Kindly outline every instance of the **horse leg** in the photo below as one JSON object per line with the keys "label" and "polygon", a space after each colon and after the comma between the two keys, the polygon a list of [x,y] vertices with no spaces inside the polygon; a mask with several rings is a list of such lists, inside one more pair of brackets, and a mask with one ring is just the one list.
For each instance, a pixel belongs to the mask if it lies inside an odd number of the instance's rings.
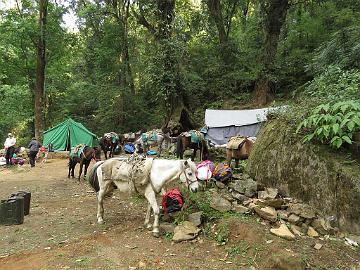
{"label": "horse leg", "polygon": [[144,223],[144,227],[148,229],[149,229],[153,226],[150,224],[150,220],[151,210],[152,209],[150,204],[149,202],[148,206],[145,219]]}
{"label": "horse leg", "polygon": [[72,160],[71,169],[71,177],[74,178],[74,172],[76,165],[77,164],[75,160]]}
{"label": "horse leg", "polygon": [[87,174],[87,170],[89,166],[91,160],[87,161],[85,163],[84,175],[84,179],[85,179]]}
{"label": "horse leg", "polygon": [[81,173],[82,175],[83,164],[84,164],[82,160],[80,161],[80,165],[79,172],[78,181],[80,181]]}
{"label": "horse leg", "polygon": [[97,173],[99,185],[99,190],[97,194],[98,205],[97,216],[97,220],[98,224],[103,224],[104,222],[103,217],[104,213],[104,209],[103,204],[104,198],[106,194],[109,189],[109,185],[113,183],[112,181],[104,181],[102,177],[103,177],[101,168],[100,170],[99,168],[96,173]]}
{"label": "horse leg", "polygon": [[194,161],[196,156],[197,149],[195,148],[194,147],[193,152],[191,158],[192,161]]}
{"label": "horse leg", "polygon": [[68,168],[69,166],[68,173],[68,178],[70,178],[71,167],[72,165],[71,159],[69,159]]}
{"label": "horse leg", "polygon": [[145,196],[151,206],[153,210],[154,216],[153,230],[152,231],[153,236],[158,237],[160,236],[159,229],[159,207],[156,200],[156,195],[154,191],[151,186],[152,185],[148,185],[145,191]]}

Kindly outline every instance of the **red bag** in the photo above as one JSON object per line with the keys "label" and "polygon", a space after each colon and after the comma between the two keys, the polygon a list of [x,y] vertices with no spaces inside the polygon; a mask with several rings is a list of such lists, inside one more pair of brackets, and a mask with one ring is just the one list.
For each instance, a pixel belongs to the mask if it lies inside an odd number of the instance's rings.
{"label": "red bag", "polygon": [[169,213],[181,210],[181,207],[182,209],[184,203],[184,199],[182,195],[178,189],[170,189],[172,190],[168,190],[163,197],[162,201],[162,205],[165,213]]}

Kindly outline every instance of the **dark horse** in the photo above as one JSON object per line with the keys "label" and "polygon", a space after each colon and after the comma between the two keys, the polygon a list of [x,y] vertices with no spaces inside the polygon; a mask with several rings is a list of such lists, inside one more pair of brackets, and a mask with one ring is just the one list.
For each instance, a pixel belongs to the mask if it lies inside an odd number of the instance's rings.
{"label": "dark horse", "polygon": [[177,158],[183,159],[183,154],[186,148],[189,148],[194,150],[192,155],[191,160],[194,161],[196,154],[197,150],[200,150],[200,159],[205,160],[209,159],[209,154],[208,147],[206,142],[207,141],[203,139],[196,143],[191,142],[191,138],[192,137],[181,134],[177,137],[177,141],[176,148]]}
{"label": "dark horse", "polygon": [[74,177],[74,170],[76,166],[77,163],[80,163],[80,167],[78,179],[80,182],[80,178],[82,173],[83,164],[84,166],[85,164],[84,177],[86,177],[87,169],[92,159],[94,159],[96,162],[101,160],[100,155],[101,157],[101,152],[100,148],[96,147],[93,147],[85,146],[80,155],[80,157],[79,158],[76,152],[73,156],[69,156],[69,162],[68,166],[69,166],[68,178],[70,178],[70,172],[73,179]]}
{"label": "dark horse", "polygon": [[108,150],[109,152],[109,159],[110,158],[114,156],[114,153],[117,146],[121,147],[120,146],[120,141],[119,137],[118,137],[113,140],[113,138],[104,136],[100,138],[99,143],[100,146],[102,151],[104,152],[105,158],[106,159],[108,158],[107,155]]}

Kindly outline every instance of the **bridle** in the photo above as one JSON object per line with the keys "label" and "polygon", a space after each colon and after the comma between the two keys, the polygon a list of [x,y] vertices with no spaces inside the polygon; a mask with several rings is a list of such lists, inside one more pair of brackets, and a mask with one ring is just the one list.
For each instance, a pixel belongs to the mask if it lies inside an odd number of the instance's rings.
{"label": "bridle", "polygon": [[186,169],[190,168],[190,166],[189,165],[185,165],[184,170],[179,174],[181,175],[183,173],[185,177],[188,188],[189,189],[190,189],[190,185],[191,185],[196,182],[197,182],[197,178],[196,180],[192,180],[188,178],[186,171]]}

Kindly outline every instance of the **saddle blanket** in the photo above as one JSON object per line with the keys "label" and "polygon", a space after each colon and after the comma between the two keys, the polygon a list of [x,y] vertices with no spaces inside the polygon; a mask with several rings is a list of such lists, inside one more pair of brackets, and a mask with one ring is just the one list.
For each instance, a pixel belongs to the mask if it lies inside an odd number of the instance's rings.
{"label": "saddle blanket", "polygon": [[142,141],[145,143],[149,141],[156,141],[158,140],[158,136],[159,132],[155,130],[156,131],[151,131],[144,133],[142,133],[141,138],[142,136]]}
{"label": "saddle blanket", "polygon": [[70,157],[76,157],[80,158],[86,146],[85,144],[78,144],[80,145],[76,145],[73,149],[71,149],[70,153]]}
{"label": "saddle blanket", "polygon": [[150,175],[153,159],[154,158],[147,158],[143,155],[133,154],[128,159],[118,158],[113,159],[110,161],[105,163],[102,167],[102,173],[104,179],[109,179],[123,181],[128,181],[130,188],[130,192],[136,191],[137,193],[139,188],[145,185],[150,182]]}
{"label": "saddle blanket", "polygon": [[204,140],[204,134],[199,131],[195,130],[191,130],[187,132],[183,132],[182,135],[186,137],[191,137],[191,143],[198,143]]}
{"label": "saddle blanket", "polygon": [[111,133],[105,133],[104,136],[105,138],[110,139],[111,139],[112,143],[116,143],[117,140],[119,140],[119,138],[118,134],[114,132],[109,132]]}
{"label": "saddle blanket", "polygon": [[227,149],[237,150],[245,141],[246,139],[246,137],[238,136],[234,136],[236,137],[231,137],[226,146]]}

